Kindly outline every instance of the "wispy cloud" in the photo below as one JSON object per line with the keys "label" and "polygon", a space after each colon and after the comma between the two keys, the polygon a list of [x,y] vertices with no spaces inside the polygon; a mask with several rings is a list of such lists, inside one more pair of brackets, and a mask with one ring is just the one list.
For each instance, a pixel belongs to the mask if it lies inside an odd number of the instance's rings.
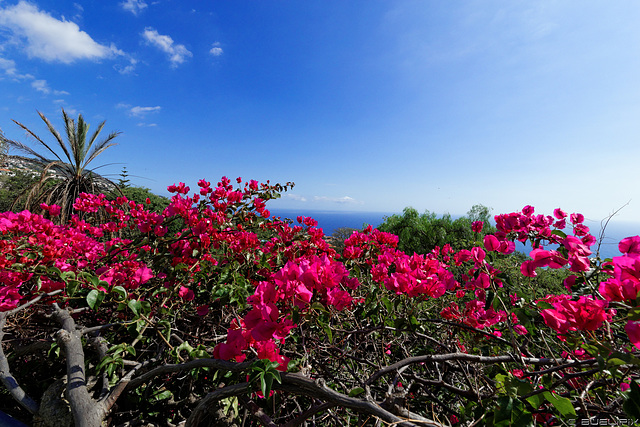
{"label": "wispy cloud", "polygon": [[115,70],[124,75],[131,74],[133,74],[135,70],[136,66],[138,62],[136,59],[132,58],[129,57],[129,65],[124,66],[116,65],[114,67]]}
{"label": "wispy cloud", "polygon": [[220,56],[223,54],[223,50],[220,46],[222,45],[218,42],[216,42],[212,45],[214,46],[208,52],[214,56]]}
{"label": "wispy cloud", "polygon": [[3,70],[6,75],[11,78],[15,80],[34,79],[34,76],[30,74],[22,74],[18,73],[16,66],[15,61],[8,59],[0,57],[0,70]]}
{"label": "wispy cloud", "polygon": [[141,35],[148,43],[156,47],[168,55],[172,67],[175,68],[180,64],[184,63],[186,59],[193,56],[191,52],[182,44],[175,44],[172,38],[167,35],[161,35],[154,29],[148,26]]}
{"label": "wispy cloud", "polygon": [[55,18],[46,12],[39,10],[37,6],[22,0],[15,5],[0,9],[0,26],[10,30],[13,36],[13,42],[23,46],[25,51],[29,57],[41,59],[48,62],[54,62],[71,63],[77,60],[96,60],[124,54],[113,45],[107,46],[97,43],[85,32],[80,30],[77,24],[64,19],[60,20]]}
{"label": "wispy cloud", "polygon": [[308,200],[304,197],[296,194],[287,193],[283,195],[285,196],[284,197],[292,200],[301,202],[305,202]]}
{"label": "wispy cloud", "polygon": [[136,16],[141,12],[148,7],[144,0],[127,0],[119,4],[123,9],[130,12]]}
{"label": "wispy cloud", "polygon": [[69,95],[69,93],[65,91],[53,90],[50,88],[46,80],[34,80],[31,84],[32,87],[36,90],[46,95],[52,93],[55,95]]}
{"label": "wispy cloud", "polygon": [[361,202],[359,202],[355,199],[349,196],[337,197],[318,196],[314,196],[313,200],[316,201],[325,202],[329,202],[341,204],[361,204]]}
{"label": "wispy cloud", "polygon": [[148,107],[134,106],[136,107],[132,107],[129,111],[132,116],[137,117],[143,117],[148,114],[151,113],[158,112],[162,109],[161,108],[160,106]]}
{"label": "wispy cloud", "polygon": [[147,114],[159,112],[161,110],[161,106],[146,107],[138,106],[133,106],[133,108],[130,104],[124,103],[117,103],[116,108],[120,109],[124,109],[128,110],[128,114],[133,117],[142,118],[146,116]]}

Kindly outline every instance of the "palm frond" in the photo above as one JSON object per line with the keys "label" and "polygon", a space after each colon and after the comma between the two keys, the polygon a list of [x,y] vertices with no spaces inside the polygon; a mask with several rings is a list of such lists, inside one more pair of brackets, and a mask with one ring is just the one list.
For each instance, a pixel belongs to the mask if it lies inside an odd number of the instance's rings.
{"label": "palm frond", "polygon": [[[39,137],[36,134],[23,124],[15,120],[13,120],[16,124],[26,132],[38,142],[50,152],[59,160],[61,160],[57,153],[47,144]],[[26,145],[19,143],[15,143],[26,147]],[[21,148],[15,147],[19,149]]]}
{"label": "palm frond", "polygon": [[[61,206],[61,214],[57,221],[64,223],[74,214],[73,206],[80,193],[84,192],[96,194],[103,191],[110,187],[117,188],[116,184],[87,167],[94,159],[108,148],[116,144],[111,141],[121,132],[112,132],[102,141],[96,143],[100,133],[103,129],[105,122],[100,123],[87,141],[89,125],[80,114],[76,122],[62,109],[67,142],[63,140],[60,134],[42,113],[37,112],[45,123],[66,157],[66,162],[46,143],[25,126],[18,122],[16,123],[51,153],[55,156],[55,160],[51,160],[24,144],[15,141],[7,140],[10,146],[25,152],[33,157],[30,161],[37,166],[41,174],[40,179],[25,192],[20,199],[25,201],[25,207],[37,210],[42,202]],[[2,143],[6,138],[0,133]],[[103,212],[95,215],[107,214]]]}
{"label": "palm frond", "polygon": [[85,167],[94,160],[94,159],[108,148],[118,144],[110,142],[122,132],[112,132],[103,140],[95,146],[84,160],[84,167]]}

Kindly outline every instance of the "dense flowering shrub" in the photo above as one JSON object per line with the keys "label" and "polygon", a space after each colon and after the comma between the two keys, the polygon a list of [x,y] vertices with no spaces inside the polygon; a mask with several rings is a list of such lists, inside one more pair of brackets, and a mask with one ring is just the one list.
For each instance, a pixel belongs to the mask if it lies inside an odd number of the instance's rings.
{"label": "dense flowering shrub", "polygon": [[[195,425],[218,403],[229,417],[239,416],[239,404],[265,424],[265,411],[284,425],[297,425],[312,417],[347,420],[360,417],[360,425],[370,416],[401,425],[467,425],[483,420],[490,425],[555,425],[580,419],[617,421],[640,416],[639,358],[640,340],[640,236],[620,241],[620,256],[604,262],[591,256],[595,241],[582,216],[557,209],[550,215],[535,214],[534,207],[495,217],[498,232],[481,237],[474,248],[455,251],[448,245],[421,256],[397,251],[398,237],[369,227],[346,238],[342,253],[336,253],[313,218],[298,217],[295,221],[272,217],[265,204],[290,187],[237,179],[235,187],[225,176],[215,185],[200,179],[196,193],[182,182],[167,189],[175,195],[162,214],[122,197],[110,200],[104,195],[81,194],[74,206],[76,212],[67,225],[56,226],[48,218],[28,212],[0,214],[0,339],[6,342],[0,353],[0,374],[8,393],[27,411],[41,418],[48,410],[27,395],[39,396],[64,376],[76,385],[66,391],[76,423],[96,426],[109,415],[116,423],[135,417]],[[539,275],[553,270],[568,272],[553,290],[540,286]],[[531,242],[533,249],[525,260],[514,255],[515,241]],[[18,363],[36,341],[44,344],[49,352],[37,351]],[[52,218],[61,212],[58,206],[42,206]],[[68,373],[64,373],[55,355],[67,358]],[[484,223],[474,222],[471,229],[480,234]],[[178,233],[168,232],[170,224],[182,224]],[[28,372],[40,368],[36,385]],[[188,376],[188,384],[171,380]]]}

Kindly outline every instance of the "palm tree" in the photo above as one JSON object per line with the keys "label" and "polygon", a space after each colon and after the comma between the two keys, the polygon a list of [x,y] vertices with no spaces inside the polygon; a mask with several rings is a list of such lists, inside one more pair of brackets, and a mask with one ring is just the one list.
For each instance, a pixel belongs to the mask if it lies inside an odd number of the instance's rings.
{"label": "palm tree", "polygon": [[108,187],[117,187],[112,181],[94,172],[97,168],[89,169],[89,164],[109,147],[117,145],[111,141],[121,132],[112,132],[100,142],[96,142],[105,122],[100,123],[94,133],[89,137],[89,124],[84,121],[82,115],[78,116],[77,122],[68,116],[62,108],[62,113],[66,134],[66,142],[51,123],[42,113],[38,113],[64,154],[64,159],[55,152],[51,145],[46,143],[32,131],[20,122],[13,120],[18,126],[24,130],[40,144],[49,153],[41,154],[23,143],[7,139],[0,132],[0,140],[10,147],[26,153],[33,157],[26,160],[37,170],[41,172],[40,179],[26,190],[23,195],[15,202],[24,201],[25,209],[37,209],[41,203],[56,204],[62,208],[59,220],[62,224],[67,222],[73,211],[73,204],[81,192],[97,194],[105,191]]}

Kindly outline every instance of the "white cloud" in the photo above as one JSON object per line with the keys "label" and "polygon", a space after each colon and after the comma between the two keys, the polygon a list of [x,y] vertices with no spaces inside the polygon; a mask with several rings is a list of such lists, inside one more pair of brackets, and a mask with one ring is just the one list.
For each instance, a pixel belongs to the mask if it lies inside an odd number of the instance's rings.
{"label": "white cloud", "polygon": [[221,43],[217,42],[215,43],[214,43],[212,48],[210,49],[209,53],[213,55],[214,56],[219,56],[223,54],[223,50],[220,46],[220,44]]}
{"label": "white cloud", "polygon": [[46,94],[50,93],[50,90],[45,80],[36,80],[31,83],[32,87],[38,91],[42,92]]}
{"label": "white cloud", "polygon": [[25,80],[34,79],[34,76],[30,74],[22,74],[18,73],[16,66],[15,61],[8,59],[0,57],[0,70],[4,70],[5,74],[9,77],[16,81],[21,80]]}
{"label": "white cloud", "polygon": [[192,53],[182,44],[174,44],[173,39],[169,36],[160,34],[154,29],[148,26],[141,35],[148,42],[167,54],[173,68],[177,67],[180,64],[184,63],[187,57],[193,57]]}
{"label": "white cloud", "polygon": [[138,117],[143,117],[147,114],[151,113],[158,112],[161,110],[161,106],[147,107],[136,106],[129,109],[129,113],[131,116]]}
{"label": "white cloud", "polygon": [[337,198],[332,197],[320,196],[314,196],[314,201],[319,201],[336,203],[341,204],[359,204],[362,203],[355,200],[355,199],[349,196],[345,196]]}
{"label": "white cloud", "polygon": [[0,27],[8,28],[19,42],[26,42],[24,48],[29,57],[34,57],[49,62],[71,63],[76,60],[85,59],[96,60],[122,54],[123,53],[113,46],[107,46],[97,43],[85,32],[80,30],[77,24],[69,21],[56,19],[49,14],[40,10],[34,5],[21,0],[18,4],[0,9]]}
{"label": "white cloud", "polygon": [[32,87],[38,91],[43,92],[41,93],[48,94],[52,93],[55,95],[69,95],[69,93],[65,91],[53,90],[51,89],[46,81],[47,80],[34,80],[31,84]]}
{"label": "white cloud", "polygon": [[296,194],[287,193],[283,195],[285,196],[283,197],[288,198],[296,201],[305,202],[308,200],[304,197]]}
{"label": "white cloud", "polygon": [[13,77],[17,75],[17,71],[15,61],[7,59],[0,57],[0,69],[4,70],[5,74],[9,76]]}
{"label": "white cloud", "polygon": [[137,16],[141,11],[148,7],[144,0],[127,0],[119,4],[123,9],[132,13]]}
{"label": "white cloud", "polygon": [[134,72],[138,61],[136,59],[130,58],[129,59],[129,65],[123,67],[119,65],[115,65],[114,68],[117,71],[121,74],[125,75],[129,74],[133,74]]}

